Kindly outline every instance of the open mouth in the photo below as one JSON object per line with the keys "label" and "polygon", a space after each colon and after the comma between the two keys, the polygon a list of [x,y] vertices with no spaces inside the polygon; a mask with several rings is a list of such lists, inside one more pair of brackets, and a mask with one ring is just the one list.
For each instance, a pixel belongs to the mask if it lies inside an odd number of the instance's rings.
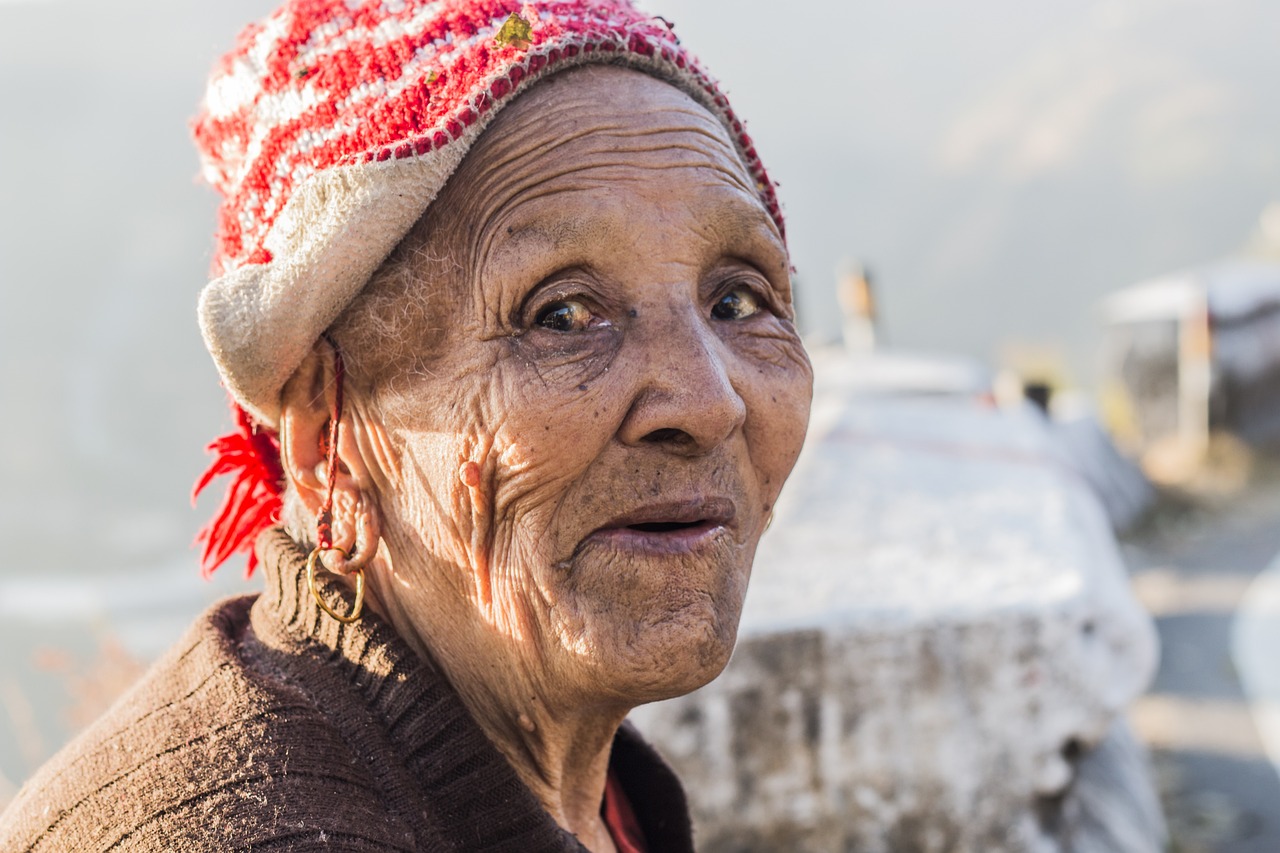
{"label": "open mouth", "polygon": [[734,523],[737,509],[731,499],[714,497],[663,502],[637,507],[621,514],[596,530],[585,540],[640,553],[679,554],[704,549],[720,539]]}
{"label": "open mouth", "polygon": [[628,525],[626,528],[643,532],[664,533],[691,529],[705,526],[708,522],[704,518],[699,520],[686,522],[674,521],[647,522]]}

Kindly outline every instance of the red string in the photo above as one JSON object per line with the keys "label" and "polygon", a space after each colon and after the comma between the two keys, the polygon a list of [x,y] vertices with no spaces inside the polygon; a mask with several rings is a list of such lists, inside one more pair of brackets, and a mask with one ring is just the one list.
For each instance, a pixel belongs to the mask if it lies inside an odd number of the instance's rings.
{"label": "red string", "polygon": [[327,485],[326,496],[317,516],[317,545],[324,550],[332,549],[332,507],[338,469],[338,446],[343,405],[344,365],[341,353],[336,344],[329,340],[334,352],[335,388],[335,399],[334,410],[329,423],[328,445],[326,450],[327,468]]}

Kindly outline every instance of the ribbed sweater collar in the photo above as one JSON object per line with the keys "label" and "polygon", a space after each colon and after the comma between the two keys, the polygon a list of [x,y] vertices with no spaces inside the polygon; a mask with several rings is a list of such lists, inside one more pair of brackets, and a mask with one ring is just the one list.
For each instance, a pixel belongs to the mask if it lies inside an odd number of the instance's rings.
{"label": "ribbed sweater collar", "polygon": [[[256,543],[265,576],[265,591],[253,608],[251,618],[254,635],[265,645],[283,652],[278,662],[347,736],[357,757],[368,763],[392,810],[402,814],[425,849],[491,850],[518,853],[585,850],[574,837],[557,825],[478,726],[441,672],[411,649],[388,624],[367,609],[357,622],[346,626],[321,611],[307,587],[304,554],[286,533],[278,529],[265,532]],[[691,849],[688,813],[683,793],[674,775],[629,726],[624,725],[615,741],[611,761],[646,832],[651,850]],[[338,613],[351,611],[350,592],[320,571],[315,578],[321,595]]]}

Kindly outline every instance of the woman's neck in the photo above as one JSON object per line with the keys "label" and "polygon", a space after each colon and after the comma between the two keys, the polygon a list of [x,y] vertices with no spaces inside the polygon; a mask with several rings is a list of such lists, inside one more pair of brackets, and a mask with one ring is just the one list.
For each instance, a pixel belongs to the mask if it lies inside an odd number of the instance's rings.
{"label": "woman's neck", "polygon": [[366,597],[370,607],[387,620],[417,653],[438,667],[457,692],[469,713],[554,820],[594,853],[613,853],[615,847],[601,814],[613,738],[630,709],[620,702],[602,702],[593,696],[557,694],[547,683],[549,679],[535,665],[538,655],[513,651],[515,641],[474,620],[475,611],[467,606],[448,606],[449,595],[436,596],[431,626],[419,625],[400,605],[404,594],[390,598],[380,593],[378,581],[373,579]]}
{"label": "woman's neck", "polygon": [[[617,730],[627,713],[623,710],[551,708],[531,690],[493,690],[493,683],[468,677],[476,669],[464,665],[457,676],[449,676],[467,708],[489,738],[510,762],[518,776],[557,822],[575,835],[590,851],[612,853],[614,846],[601,814],[612,744]],[[505,685],[528,684],[525,679],[504,680]]]}

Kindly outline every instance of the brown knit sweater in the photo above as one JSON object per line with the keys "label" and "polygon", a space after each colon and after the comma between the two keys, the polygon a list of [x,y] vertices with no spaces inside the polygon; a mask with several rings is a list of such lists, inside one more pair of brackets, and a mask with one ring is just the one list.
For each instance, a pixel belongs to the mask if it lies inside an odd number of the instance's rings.
{"label": "brown knit sweater", "polygon": [[[314,850],[337,851],[581,851],[581,845],[555,823],[476,724],[446,681],[372,612],[346,627],[321,612],[307,590],[302,554],[282,531],[270,531],[258,542],[267,580],[264,595],[227,600],[210,608],[129,693],[34,776],[0,818],[0,851],[147,851]],[[652,853],[693,850],[685,796],[670,769],[626,724],[615,738],[610,764],[632,804]],[[351,607],[339,585],[322,580],[322,594],[336,607]]]}

